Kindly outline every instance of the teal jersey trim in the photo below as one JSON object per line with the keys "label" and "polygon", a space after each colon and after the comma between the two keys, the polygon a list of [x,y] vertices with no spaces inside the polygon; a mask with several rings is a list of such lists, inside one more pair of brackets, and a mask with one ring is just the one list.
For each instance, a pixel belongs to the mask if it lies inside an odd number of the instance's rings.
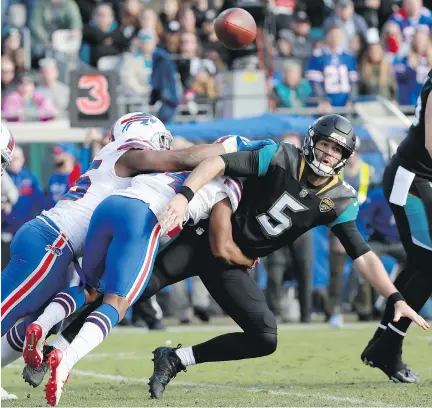
{"label": "teal jersey trim", "polygon": [[359,207],[357,199],[355,199],[335,220],[328,224],[327,225],[330,229],[334,227],[335,225],[356,220],[359,212]]}
{"label": "teal jersey trim", "polygon": [[270,165],[272,159],[279,147],[279,143],[275,144],[273,144],[264,146],[263,148],[259,150],[259,161],[258,176],[265,176],[267,172]]}

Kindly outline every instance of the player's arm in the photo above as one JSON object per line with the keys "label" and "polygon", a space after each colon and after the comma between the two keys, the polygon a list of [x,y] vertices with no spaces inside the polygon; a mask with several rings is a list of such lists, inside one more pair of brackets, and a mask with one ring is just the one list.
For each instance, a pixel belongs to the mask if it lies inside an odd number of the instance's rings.
{"label": "player's arm", "polygon": [[214,206],[210,217],[209,230],[210,247],[213,254],[216,258],[220,258],[229,263],[235,264],[246,267],[252,267],[255,261],[253,259],[246,257],[235,243],[232,236],[232,230],[231,217],[233,212],[230,201],[229,199],[224,199]]}
{"label": "player's arm", "polygon": [[259,150],[225,154],[220,156],[210,158],[204,161],[193,170],[188,177],[178,193],[158,217],[160,223],[165,232],[178,227],[182,229],[182,224],[187,209],[187,205],[192,199],[196,192],[215,177],[219,175],[225,175],[237,177],[260,176],[264,176],[267,172],[272,158],[279,146],[278,144],[270,144]]}
{"label": "player's arm", "polygon": [[430,92],[428,96],[428,98],[426,102],[425,113],[425,146],[428,151],[430,156],[432,157],[432,92]]}
{"label": "player's arm", "polygon": [[358,211],[358,205],[354,201],[334,222],[329,225],[333,233],[339,238],[347,253],[351,257],[356,268],[368,282],[373,287],[383,296],[393,303],[395,308],[394,321],[398,321],[402,317],[407,317],[425,330],[429,327],[425,320],[409,307],[390,279],[381,261],[365,241],[357,228],[355,221]]}

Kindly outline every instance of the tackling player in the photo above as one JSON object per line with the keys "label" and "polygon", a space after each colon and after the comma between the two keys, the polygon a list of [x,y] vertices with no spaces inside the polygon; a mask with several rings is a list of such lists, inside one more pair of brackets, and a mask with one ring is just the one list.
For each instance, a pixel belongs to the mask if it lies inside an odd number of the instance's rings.
{"label": "tackling player", "polygon": [[[294,240],[309,229],[319,225],[327,225],[339,239],[365,279],[394,305],[394,322],[406,315],[426,330],[428,324],[409,307],[391,282],[380,260],[370,249],[357,229],[355,222],[358,211],[356,192],[337,176],[355,149],[356,137],[350,122],[339,115],[327,115],[320,118],[311,125],[301,151],[292,145],[283,143],[267,146],[258,151],[223,155],[206,160],[191,173],[179,193],[173,199],[160,218],[162,227],[168,230],[174,226],[180,226],[188,203],[201,186],[217,175],[249,177],[244,183],[243,198],[237,211],[232,218],[232,234],[235,242],[247,257],[264,256]],[[243,269],[213,260],[209,251],[201,250],[196,255],[206,267],[201,269],[199,275],[209,292],[224,310],[243,329],[243,333],[228,333],[192,347],[182,348],[159,347],[154,352],[154,371],[149,383],[151,396],[155,398],[162,398],[165,387],[176,374],[188,366],[205,362],[234,360],[264,356],[274,352],[277,345],[277,331],[276,320],[267,305],[264,296],[251,276]]]}
{"label": "tackling player", "polygon": [[[184,180],[190,173],[163,173],[137,176],[133,180],[130,188],[121,190],[104,200],[96,209],[91,220],[84,250],[83,268],[88,286],[104,294],[104,303],[89,315],[74,341],[64,350],[55,350],[46,357],[52,374],[46,388],[46,396],[49,403],[56,406],[59,402],[62,390],[72,368],[76,363],[104,340],[112,328],[123,318],[126,311],[140,296],[151,274],[154,258],[159,246],[160,227],[154,214],[160,211],[181,188]],[[203,218],[208,218],[213,207],[220,201],[228,197],[232,211],[236,211],[241,195],[242,187],[240,182],[234,179],[220,177],[211,181],[200,190],[190,204],[184,222],[191,220],[194,225]],[[69,289],[61,292],[45,310],[44,314],[28,327],[27,332],[41,332],[48,333],[51,327],[46,325],[51,309],[61,306],[56,320],[51,319],[52,326],[69,316],[71,308],[64,301],[67,297],[71,298],[73,294]],[[27,352],[26,361],[30,366],[33,362],[42,361],[42,344],[46,338],[38,336],[36,346]],[[238,263],[249,266],[254,262],[244,256]],[[82,303],[75,306],[80,309]]]}
{"label": "tackling player", "polygon": [[[432,262],[432,91],[432,70],[430,70],[426,78],[417,101],[414,123],[410,128],[407,136],[399,146],[396,155],[392,158],[385,171],[383,181],[384,193],[391,207],[401,239],[407,255],[407,264],[394,283],[415,311],[419,311],[432,294],[432,274],[430,269]],[[393,382],[420,383],[419,377],[402,362],[402,345],[410,323],[410,319],[402,319],[396,323],[391,321],[392,309],[388,303],[383,318],[375,334],[361,355],[364,363],[382,370]]]}
{"label": "tackling player", "polygon": [[[27,325],[40,313],[40,308],[63,288],[68,286],[67,277],[67,267],[74,260],[82,256],[85,238],[92,213],[99,203],[105,198],[120,189],[129,187],[133,176],[140,173],[191,169],[208,157],[230,151],[254,148],[253,142],[247,145],[237,137],[223,144],[194,146],[183,150],[167,151],[173,137],[155,116],[139,112],[134,112],[124,116],[115,123],[112,130],[113,141],[101,150],[86,173],[80,177],[76,183],[55,207],[21,227],[11,244],[11,261],[1,273],[2,285],[1,327],[2,333],[2,367],[17,359],[22,353]],[[35,334],[30,333],[26,343],[31,345],[36,341]],[[75,287],[76,296],[84,296],[80,288]],[[76,309],[75,302],[70,302],[71,312]],[[24,316],[28,317],[23,321],[17,321]]]}

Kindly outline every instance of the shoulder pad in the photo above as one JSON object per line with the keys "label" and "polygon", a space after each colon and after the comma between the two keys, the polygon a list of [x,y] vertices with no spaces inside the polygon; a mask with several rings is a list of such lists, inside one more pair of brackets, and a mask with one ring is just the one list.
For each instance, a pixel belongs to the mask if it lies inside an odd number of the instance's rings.
{"label": "shoulder pad", "polygon": [[300,149],[293,144],[285,142],[281,142],[278,149],[272,159],[272,164],[278,165],[286,170],[290,170],[294,178],[297,179],[297,173],[299,164],[300,156]]}

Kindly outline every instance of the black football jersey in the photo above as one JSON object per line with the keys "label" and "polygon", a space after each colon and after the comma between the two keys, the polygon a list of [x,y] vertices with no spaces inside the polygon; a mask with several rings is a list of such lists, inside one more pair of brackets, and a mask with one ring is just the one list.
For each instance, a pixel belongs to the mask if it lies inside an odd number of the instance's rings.
{"label": "black football jersey", "polygon": [[245,255],[253,257],[266,255],[292,242],[305,232],[319,225],[327,225],[330,229],[337,224],[355,220],[358,213],[357,193],[353,188],[335,176],[330,178],[326,184],[316,187],[308,182],[306,176],[309,167],[304,160],[301,151],[294,145],[287,143],[267,146],[258,151],[228,154],[222,156],[226,164],[225,175],[240,176],[249,176],[244,181],[243,195],[238,208],[233,217],[233,238]]}
{"label": "black football jersey", "polygon": [[429,153],[425,147],[425,110],[428,97],[432,89],[432,70],[431,68],[422,87],[421,92],[417,101],[415,112],[415,120],[413,124],[410,128],[407,136],[398,147],[397,154],[403,161],[406,165],[407,169],[422,177],[432,180],[432,159]]}

